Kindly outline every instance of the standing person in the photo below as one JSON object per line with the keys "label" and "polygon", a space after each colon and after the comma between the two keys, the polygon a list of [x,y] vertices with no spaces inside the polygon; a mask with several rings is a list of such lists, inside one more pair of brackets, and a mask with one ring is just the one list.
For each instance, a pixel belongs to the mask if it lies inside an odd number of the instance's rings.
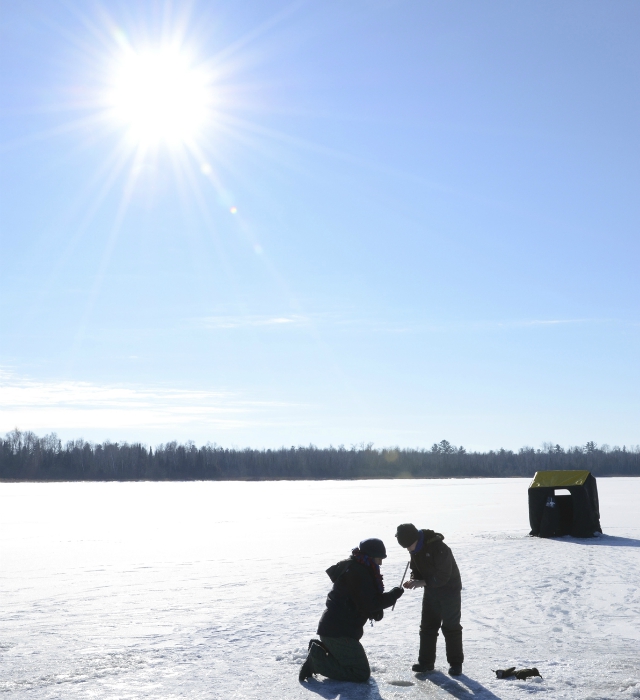
{"label": "standing person", "polygon": [[410,564],[411,572],[410,580],[404,583],[406,589],[424,588],[420,632],[420,644],[418,662],[411,667],[414,672],[431,672],[435,666],[437,637],[441,627],[445,640],[447,660],[450,666],[449,675],[456,676],[462,674],[463,654],[461,616],[461,580],[460,573],[451,549],[443,543],[444,536],[431,530],[425,529],[419,530],[409,522],[398,526],[396,536],[399,544],[410,552],[411,558]]}
{"label": "standing person", "polygon": [[326,598],[326,608],[320,620],[317,631],[320,639],[310,639],[308,657],[300,669],[299,680],[303,683],[315,673],[337,680],[359,682],[366,682],[370,676],[370,668],[366,654],[360,642],[365,624],[369,619],[379,621],[383,618],[383,609],[391,607],[405,591],[398,586],[385,594],[380,566],[387,553],[384,544],[380,539],[372,538],[361,541],[358,547],[353,549],[350,557],[330,567],[327,572],[334,585]]}

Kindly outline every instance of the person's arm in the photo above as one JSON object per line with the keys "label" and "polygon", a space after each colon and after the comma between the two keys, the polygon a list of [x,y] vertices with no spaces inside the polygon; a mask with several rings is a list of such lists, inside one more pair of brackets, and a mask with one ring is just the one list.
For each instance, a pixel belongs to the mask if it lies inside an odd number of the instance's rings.
{"label": "person's arm", "polygon": [[380,593],[377,589],[373,580],[367,571],[362,576],[361,572],[348,572],[353,574],[350,578],[350,596],[354,602],[360,614],[369,618],[373,617],[375,613],[392,606],[404,592],[402,588],[396,587],[385,593]]}
{"label": "person's arm", "polygon": [[411,589],[424,587],[425,585],[422,574],[418,569],[414,562],[414,558],[415,557],[411,556],[410,563],[410,576],[409,580],[404,583],[403,586],[406,589]]}

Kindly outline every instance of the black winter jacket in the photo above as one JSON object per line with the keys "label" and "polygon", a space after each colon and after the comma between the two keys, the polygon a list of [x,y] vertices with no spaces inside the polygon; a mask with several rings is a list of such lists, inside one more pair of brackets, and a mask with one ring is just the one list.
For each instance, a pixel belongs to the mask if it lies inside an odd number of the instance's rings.
{"label": "black winter jacket", "polygon": [[424,544],[417,554],[411,553],[411,579],[424,580],[427,589],[438,589],[442,591],[460,591],[462,587],[460,573],[451,549],[443,542],[444,536],[431,530],[421,530],[424,534]]}
{"label": "black winter jacket", "polygon": [[402,594],[402,589],[395,588],[386,593],[380,593],[370,569],[351,558],[337,563],[328,569],[327,573],[334,584],[326,599],[326,609],[321,617],[317,631],[319,635],[330,637],[348,637],[358,640],[363,636],[364,626],[368,619],[381,620],[383,616],[383,609],[391,607]]}

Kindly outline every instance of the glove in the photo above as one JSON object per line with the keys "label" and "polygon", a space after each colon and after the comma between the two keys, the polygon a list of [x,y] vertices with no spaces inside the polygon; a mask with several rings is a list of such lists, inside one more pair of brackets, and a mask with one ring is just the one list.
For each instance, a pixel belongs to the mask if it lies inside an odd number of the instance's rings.
{"label": "glove", "polygon": [[517,667],[511,667],[507,669],[499,669],[495,671],[496,675],[498,679],[508,678],[509,677],[514,676],[516,668]]}
{"label": "glove", "polygon": [[405,590],[401,587],[395,587],[391,589],[390,593],[391,593],[396,596],[396,600],[400,598],[403,594]]}
{"label": "glove", "polygon": [[541,677],[541,675],[538,670],[539,669],[535,668],[525,669],[519,670],[515,672],[515,677],[519,680],[525,680],[530,677],[534,677],[536,676]]}
{"label": "glove", "polygon": [[380,610],[376,611],[372,614],[370,619],[371,619],[377,622],[381,621],[383,618],[384,614],[383,610]]}

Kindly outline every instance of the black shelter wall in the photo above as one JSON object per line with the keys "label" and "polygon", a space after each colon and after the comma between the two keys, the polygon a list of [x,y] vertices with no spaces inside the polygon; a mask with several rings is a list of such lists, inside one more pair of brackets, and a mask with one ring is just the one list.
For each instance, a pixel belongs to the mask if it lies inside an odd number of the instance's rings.
{"label": "black shelter wall", "polygon": [[588,492],[584,487],[571,487],[570,489],[574,502],[574,519],[572,528],[570,534],[575,537],[589,537],[593,536],[594,529],[592,527],[592,512],[591,503]]}
{"label": "black shelter wall", "polygon": [[530,534],[534,536],[539,536],[545,505],[548,497],[554,495],[554,488],[539,487],[541,488],[530,488],[528,491],[529,513],[530,524],[531,530]]}
{"label": "black shelter wall", "polygon": [[599,500],[596,479],[591,473],[585,482],[585,487],[588,491],[591,504],[592,516],[593,519],[594,531],[602,532],[600,524]]}
{"label": "black shelter wall", "polygon": [[596,479],[590,474],[585,481],[584,485],[580,487],[573,487],[569,489],[574,497],[574,521],[571,533],[573,537],[592,537],[594,532],[602,532],[600,524],[599,503],[597,489]]}

